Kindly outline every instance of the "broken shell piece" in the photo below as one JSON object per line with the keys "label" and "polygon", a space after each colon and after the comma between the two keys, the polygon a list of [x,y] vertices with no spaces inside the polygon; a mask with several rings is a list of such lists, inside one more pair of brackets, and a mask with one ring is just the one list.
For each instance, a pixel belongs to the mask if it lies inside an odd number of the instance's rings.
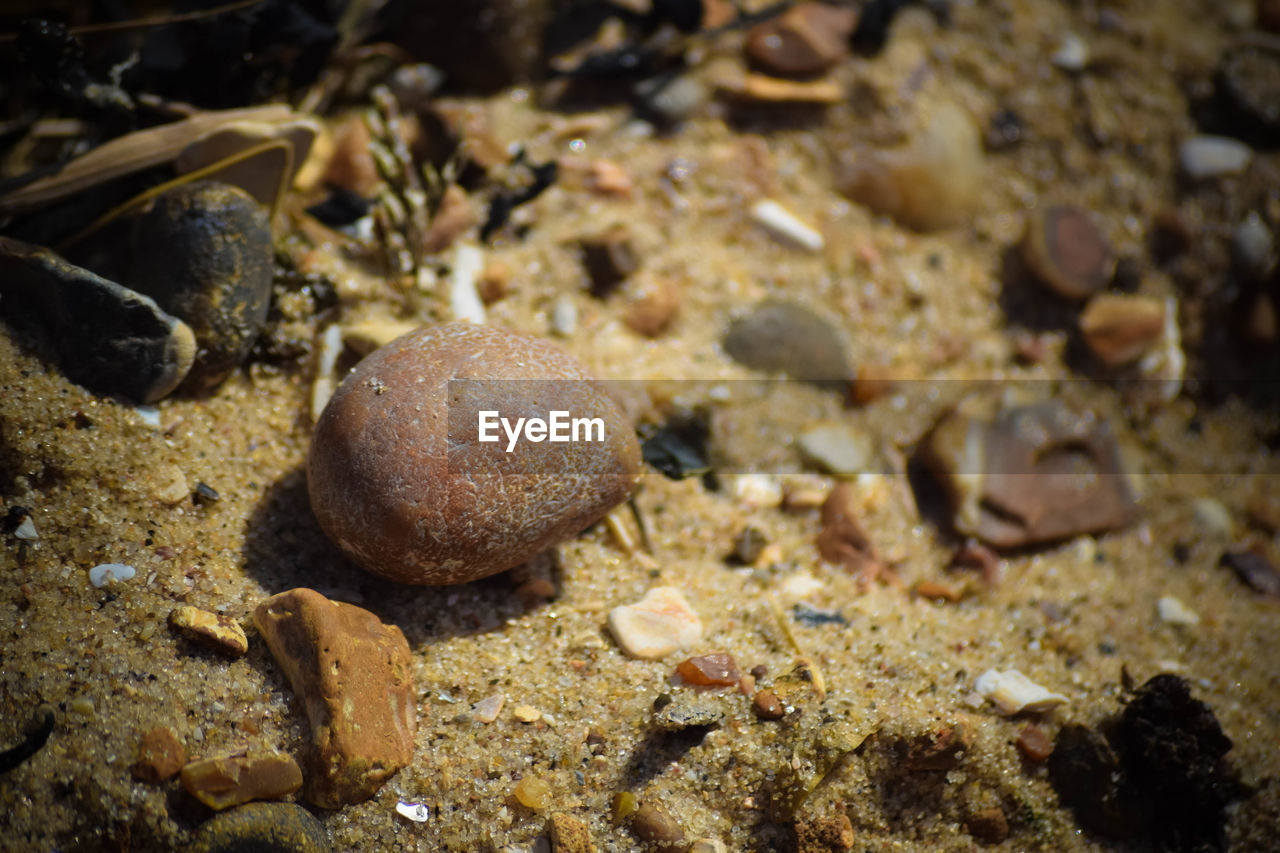
{"label": "broken shell piece", "polygon": [[619,644],[629,656],[644,659],[658,659],[680,649],[692,647],[701,637],[703,630],[702,622],[679,590],[672,587],[656,587],[649,590],[638,602],[613,608],[608,615],[608,626]]}
{"label": "broken shell piece", "polygon": [[1161,597],[1157,603],[1158,614],[1161,621],[1171,624],[1186,626],[1196,626],[1200,620],[1199,615],[1174,596],[1167,595]]}
{"label": "broken shell piece", "polygon": [[454,320],[481,324],[485,323],[486,317],[485,309],[476,286],[476,281],[484,269],[484,254],[478,247],[463,244],[457,247],[454,254],[454,261],[450,277],[449,295],[451,315]]}
{"label": "broken shell piece", "polygon": [[991,668],[980,675],[975,683],[975,689],[979,694],[993,702],[1001,714],[1010,715],[1025,712],[1043,712],[1068,701],[1068,697],[1050,691],[1044,687],[1033,682],[1017,670],[1000,671]]}
{"label": "broken shell piece", "polygon": [[426,822],[429,818],[429,811],[427,806],[423,804],[399,801],[396,806],[396,812],[400,815],[414,822],[421,823]]}
{"label": "broken shell piece", "polygon": [[780,241],[812,252],[821,251],[825,245],[823,235],[818,231],[802,221],[796,216],[777,202],[772,200],[761,200],[751,208],[751,218]]}
{"label": "broken shell piece", "polygon": [[126,564],[108,563],[95,566],[89,570],[89,581],[96,588],[102,588],[117,582],[131,580],[137,572],[134,567]]}
{"label": "broken shell piece", "polygon": [[943,417],[920,445],[920,456],[940,480],[950,500],[955,528],[998,548],[1020,547],[1125,527],[1137,517],[1138,509],[1113,435],[1107,424],[1092,415],[1076,413],[1056,402],[1009,408],[989,419],[981,412],[979,400],[971,398]]}

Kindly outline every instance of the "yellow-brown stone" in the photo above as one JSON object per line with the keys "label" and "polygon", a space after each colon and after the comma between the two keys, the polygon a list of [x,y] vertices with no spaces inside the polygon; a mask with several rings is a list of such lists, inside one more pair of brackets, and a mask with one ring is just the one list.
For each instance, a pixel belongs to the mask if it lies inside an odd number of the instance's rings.
{"label": "yellow-brown stone", "polygon": [[257,757],[231,756],[204,759],[187,764],[181,771],[181,780],[184,788],[202,803],[215,810],[221,810],[255,800],[280,798],[301,788],[303,779],[300,769],[292,757],[285,754],[271,754]]}
{"label": "yellow-brown stone", "polygon": [[172,611],[169,618],[170,626],[191,640],[234,657],[243,656],[248,650],[248,641],[243,628],[229,616],[214,613],[189,606],[182,606]]}
{"label": "yellow-brown stone", "polygon": [[311,589],[298,588],[273,596],[257,606],[252,617],[274,657],[305,704],[317,753],[305,796],[312,802],[328,809],[369,800],[387,779],[412,759],[416,721],[409,647],[399,627],[383,625],[373,613],[353,605],[331,601]]}

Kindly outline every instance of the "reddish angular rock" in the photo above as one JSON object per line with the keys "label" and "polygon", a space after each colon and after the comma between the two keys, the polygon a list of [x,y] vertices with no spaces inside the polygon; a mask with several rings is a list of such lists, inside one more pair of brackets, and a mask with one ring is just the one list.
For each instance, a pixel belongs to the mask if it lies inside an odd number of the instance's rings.
{"label": "reddish angular rock", "polygon": [[306,795],[312,803],[331,809],[371,798],[386,780],[412,759],[417,721],[408,644],[398,627],[384,625],[371,612],[349,604],[331,601],[313,590],[301,588],[278,594],[261,603],[253,612],[254,623],[306,708],[316,753]]}

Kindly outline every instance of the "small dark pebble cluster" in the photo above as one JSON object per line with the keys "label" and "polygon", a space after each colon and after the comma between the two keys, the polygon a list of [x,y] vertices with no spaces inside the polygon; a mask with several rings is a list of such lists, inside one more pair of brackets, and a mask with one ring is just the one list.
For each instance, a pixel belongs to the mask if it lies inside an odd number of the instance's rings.
{"label": "small dark pebble cluster", "polygon": [[1141,685],[1120,715],[1097,730],[1076,724],[1065,726],[1059,733],[1049,760],[1049,779],[1059,797],[1086,828],[1112,840],[1147,839],[1159,849],[1177,851],[1226,851],[1225,808],[1245,792],[1224,758],[1232,746],[1209,706],[1193,697],[1188,682],[1177,676],[1163,673]]}

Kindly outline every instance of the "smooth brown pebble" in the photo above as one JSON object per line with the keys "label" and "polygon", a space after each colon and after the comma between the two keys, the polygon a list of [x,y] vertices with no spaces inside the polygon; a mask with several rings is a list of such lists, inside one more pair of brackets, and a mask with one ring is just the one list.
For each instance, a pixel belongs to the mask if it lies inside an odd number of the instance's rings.
{"label": "smooth brown pebble", "polygon": [[1079,324],[1082,335],[1091,352],[1106,365],[1116,367],[1136,361],[1160,338],[1165,325],[1165,303],[1157,298],[1103,293],[1091,299],[1080,316]]}
{"label": "smooth brown pebble", "polygon": [[668,329],[678,312],[680,301],[679,291],[670,280],[660,277],[655,277],[643,283],[637,290],[628,305],[625,319],[628,327],[637,333],[649,337],[656,337]]}
{"label": "smooth brown pebble", "polygon": [[676,845],[684,843],[685,837],[683,829],[672,815],[660,803],[643,803],[632,816],[630,823],[632,831],[641,841],[657,845]]}
{"label": "smooth brown pebble", "polygon": [[[542,339],[485,326],[446,324],[414,331],[370,355],[355,368],[329,402],[317,424],[308,461],[308,484],[312,508],[326,534],[363,568],[397,582],[427,585],[467,582],[511,568],[587,528],[628,496],[640,475],[640,452],[634,430],[618,406],[576,360]],[[479,442],[478,412],[495,411],[513,425],[521,417],[548,418],[551,411],[567,411],[570,418],[600,418],[604,441],[536,442],[520,437],[510,452],[506,433],[495,425],[496,442]]]}
{"label": "smooth brown pebble", "polygon": [[853,9],[806,1],[792,7],[774,19],[758,24],[748,32],[745,49],[750,60],[769,73],[802,77],[820,74],[828,70],[847,54],[846,41],[853,30],[857,16]]}
{"label": "smooth brown pebble", "polygon": [[1103,289],[1113,277],[1117,258],[1109,242],[1086,212],[1074,206],[1058,205],[1033,212],[1029,217],[1022,245],[1022,257],[1039,280],[1062,297],[1072,300],[1082,300]]}
{"label": "smooth brown pebble", "polygon": [[166,781],[179,773],[186,761],[186,755],[182,744],[172,730],[166,727],[157,727],[147,732],[140,742],[137,761],[131,768],[133,776],[142,781],[156,783]]}
{"label": "smooth brown pebble", "polygon": [[677,665],[676,671],[686,683],[697,686],[710,687],[720,687],[737,685],[741,675],[732,656],[723,652],[714,652],[709,654],[691,657]]}
{"label": "smooth brown pebble", "polygon": [[989,844],[998,844],[1004,841],[1009,835],[1009,828],[1007,818],[1001,808],[994,806],[982,809],[970,815],[965,821],[965,825],[971,836],[980,841]]}
{"label": "smooth brown pebble", "polygon": [[753,699],[752,710],[760,719],[769,720],[781,719],[785,712],[775,693],[769,689],[765,689],[758,692]]}

